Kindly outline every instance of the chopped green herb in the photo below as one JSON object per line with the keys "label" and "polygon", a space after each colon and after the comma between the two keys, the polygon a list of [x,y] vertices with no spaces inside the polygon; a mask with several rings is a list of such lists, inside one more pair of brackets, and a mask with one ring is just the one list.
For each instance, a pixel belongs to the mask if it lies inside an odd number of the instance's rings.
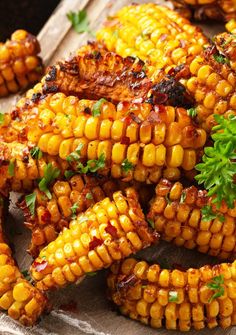
{"label": "chopped green herb", "polygon": [[4,114],[2,113],[0,113],[0,127],[4,122]]}
{"label": "chopped green herb", "polygon": [[76,174],[76,172],[71,170],[66,170],[64,173],[65,178],[68,179],[69,179]]}
{"label": "chopped green herb", "polygon": [[92,115],[95,117],[100,116],[101,112],[101,108],[104,103],[108,101],[107,100],[103,98],[102,98],[96,102],[93,106],[92,111]]}
{"label": "chopped green herb", "polygon": [[168,204],[169,206],[172,202],[169,198],[169,194],[166,194],[165,197],[166,200]]}
{"label": "chopped green herb", "polygon": [[31,193],[33,194],[26,195],[25,198],[26,204],[32,216],[34,216],[35,212],[35,207],[36,197],[36,193]]}
{"label": "chopped green herb", "polygon": [[224,56],[220,54],[214,54],[213,56],[216,61],[221,64],[229,64],[229,59]]}
{"label": "chopped green herb", "polygon": [[21,272],[23,276],[24,276],[26,280],[30,281],[31,279],[31,277],[28,270],[26,270],[28,269],[24,270]]}
{"label": "chopped green herb", "polygon": [[202,221],[210,221],[216,218],[217,216],[217,214],[213,212],[212,207],[209,205],[205,205],[207,206],[202,207],[201,211],[202,215]]}
{"label": "chopped green herb", "polygon": [[183,191],[180,198],[180,203],[184,203],[186,199],[186,193],[187,192]]}
{"label": "chopped green herb", "polygon": [[187,109],[187,115],[191,117],[192,118],[196,117],[197,115],[197,109],[195,108],[189,108],[191,109]]}
{"label": "chopped green herb", "polygon": [[98,274],[96,273],[98,272],[89,272],[85,274],[88,275],[86,276],[92,277]]}
{"label": "chopped green herb", "polygon": [[127,158],[125,159],[124,160],[121,165],[122,170],[126,173],[127,173],[134,168],[134,165],[130,162],[129,162]]}
{"label": "chopped green herb", "polygon": [[39,147],[35,146],[37,147],[32,148],[30,151],[31,156],[32,158],[37,160],[42,158],[43,153],[42,152]]}
{"label": "chopped green herb", "polygon": [[70,154],[69,155],[66,159],[68,163],[69,162],[70,163],[74,161],[79,161],[81,157],[81,151],[84,145],[82,144],[84,143],[80,143],[75,150],[76,151],[74,151]]}
{"label": "chopped green herb", "polygon": [[52,163],[49,163],[44,169],[44,177],[40,180],[39,185],[39,189],[46,194],[49,199],[53,198],[52,197],[51,193],[48,188],[53,181],[57,178],[58,178],[60,174],[60,170],[59,169],[52,166]]}
{"label": "chopped green herb", "polygon": [[86,195],[86,199],[91,200],[93,199],[93,197],[92,193],[88,192]]}
{"label": "chopped green herb", "polygon": [[15,162],[14,160],[11,160],[8,167],[8,172],[11,177],[13,177],[14,176]]}
{"label": "chopped green herb", "polygon": [[178,302],[178,292],[174,291],[169,291],[169,296],[168,301],[171,302]]}
{"label": "chopped green herb", "polygon": [[153,220],[151,219],[147,219],[147,221],[152,228],[155,229],[155,224]]}
{"label": "chopped green herb", "polygon": [[71,12],[67,13],[67,17],[68,19],[71,23],[76,32],[79,34],[86,32],[92,34],[90,35],[94,35],[92,31],[91,31],[89,27],[89,23],[87,15],[86,10],[81,10],[76,13],[77,12],[69,11]]}
{"label": "chopped green herb", "polygon": [[74,203],[72,207],[71,206],[72,215],[72,219],[75,219],[76,217],[77,209],[79,208],[78,203]]}
{"label": "chopped green herb", "polygon": [[225,291],[224,286],[224,276],[222,275],[218,275],[220,276],[213,277],[211,281],[211,282],[206,285],[207,287],[215,292],[211,297],[209,300],[209,303],[213,301],[215,299],[224,295]]}
{"label": "chopped green herb", "polygon": [[88,160],[86,166],[85,166],[80,162],[78,163],[77,168],[80,173],[85,174],[89,172],[91,172],[93,173],[105,167],[105,153],[101,154],[97,160]]}

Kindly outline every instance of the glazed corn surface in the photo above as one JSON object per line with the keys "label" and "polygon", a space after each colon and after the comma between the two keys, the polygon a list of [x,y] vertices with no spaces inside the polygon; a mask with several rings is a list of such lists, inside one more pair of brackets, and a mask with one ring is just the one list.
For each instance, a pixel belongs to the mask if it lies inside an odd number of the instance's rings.
{"label": "glazed corn surface", "polygon": [[197,20],[210,20],[208,19],[223,21],[227,21],[233,18],[236,18],[236,4],[234,0],[172,0],[173,5],[174,4],[175,8],[180,14],[189,19],[192,17]]}
{"label": "glazed corn surface", "polygon": [[44,295],[37,289],[30,284],[23,276],[16,265],[12,257],[12,253],[3,236],[2,226],[3,222],[3,199],[0,195],[0,309],[7,312],[9,316],[27,326],[32,326],[37,320],[43,312],[46,306],[47,301]]}
{"label": "glazed corn surface", "polygon": [[151,77],[156,70],[164,68],[167,74],[173,65],[179,65],[188,63],[203,50],[203,46],[208,44],[207,38],[203,34],[200,29],[190,24],[190,22],[180,16],[175,12],[165,7],[151,3],[146,4],[134,5],[124,7],[113,17],[109,17],[103,28],[97,32],[97,39],[105,44],[107,49],[115,52],[123,57],[131,56],[139,58],[147,62],[148,73]]}
{"label": "glazed corn surface", "polygon": [[24,88],[38,81],[41,77],[43,73],[43,69],[42,62],[38,55],[40,51],[40,47],[36,37],[23,30],[16,30],[12,35],[10,40],[8,40],[4,43],[0,43],[0,97],[5,96],[11,93],[15,93]]}
{"label": "glazed corn surface", "polygon": [[[156,187],[156,195],[151,201],[150,206],[150,210],[147,216],[153,223],[154,227],[164,240],[172,242],[178,246],[183,246],[189,249],[197,248],[198,251],[225,259],[229,258],[236,259],[236,208],[230,209],[224,204],[219,209],[211,205],[212,198],[207,197],[207,191],[198,190],[193,186],[185,189],[180,182],[172,183],[163,178]],[[212,207],[213,218],[204,217],[204,209],[206,205]]]}
{"label": "glazed corn surface", "polygon": [[228,263],[224,263],[214,266],[206,265],[198,269],[191,268],[186,271],[161,269],[158,264],[150,265],[144,261],[139,261],[129,258],[120,263],[112,265],[110,273],[107,280],[109,290],[109,294],[114,303],[119,306],[121,313],[133,319],[156,328],[164,327],[169,330],[189,331],[192,327],[196,330],[201,330],[207,327],[211,329],[219,326],[223,328],[227,328],[236,324],[236,260],[233,264]]}
{"label": "glazed corn surface", "polygon": [[41,249],[54,240],[65,227],[68,228],[69,223],[73,217],[77,215],[96,203],[102,200],[107,196],[111,197],[113,193],[118,190],[118,185],[116,182],[104,179],[105,178],[99,179],[89,176],[77,174],[69,179],[56,181],[51,187],[52,198],[50,200],[38,187],[32,191],[36,194],[35,209],[35,213],[33,216],[32,214],[27,206],[26,198],[20,202],[19,207],[23,210],[25,219],[25,224],[32,232],[31,243],[28,250],[33,257],[37,257]]}
{"label": "glazed corn surface", "polygon": [[137,200],[137,193],[132,188],[128,188],[124,196],[120,190],[113,194],[113,202],[108,197],[96,204],[85,212],[79,215],[76,219],[71,221],[69,229],[65,229],[58,237],[58,238],[41,251],[39,256],[34,262],[31,267],[31,273],[33,278],[37,283],[37,287],[44,290],[65,286],[67,284],[76,282],[80,278],[87,273],[93,272],[109,266],[116,260],[119,260],[148,246],[156,240],[158,235],[155,235],[146,222],[140,206]]}
{"label": "glazed corn surface", "polygon": [[[25,143],[31,148],[37,147],[54,161],[57,156],[68,165],[67,160],[70,155],[79,149],[79,159],[72,161],[71,168],[76,169],[78,161],[85,164],[89,161],[98,161],[100,157],[104,157],[104,167],[99,170],[102,174],[109,174],[113,177],[128,181],[133,179],[141,182],[154,183],[158,181],[162,175],[173,180],[179,179],[182,170],[192,171],[201,154],[206,138],[206,131],[198,127],[185,109],[146,103],[129,103],[121,102],[117,106],[105,100],[94,101],[82,99],[60,93],[50,94],[34,103],[29,108],[21,107],[21,100],[11,115],[7,115],[0,129],[0,133],[5,143],[14,141]],[[14,149],[9,159],[14,160]],[[11,143],[1,146],[12,147]]]}

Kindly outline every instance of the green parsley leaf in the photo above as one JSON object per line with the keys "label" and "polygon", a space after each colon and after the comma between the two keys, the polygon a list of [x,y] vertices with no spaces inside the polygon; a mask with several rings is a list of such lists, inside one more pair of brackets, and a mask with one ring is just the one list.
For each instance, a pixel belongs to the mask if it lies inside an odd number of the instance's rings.
{"label": "green parsley leaf", "polygon": [[26,204],[29,209],[30,212],[33,217],[35,213],[35,207],[36,197],[36,193],[31,193],[33,194],[26,195],[25,198]]}
{"label": "green parsley leaf", "polygon": [[88,192],[86,195],[86,199],[91,200],[93,199],[93,197],[92,193]]}
{"label": "green parsley leaf", "polygon": [[197,116],[197,110],[194,106],[193,108],[187,109],[187,115],[191,117],[192,118],[193,118]]}
{"label": "green parsley leaf", "polygon": [[205,221],[210,221],[216,218],[217,216],[217,214],[213,212],[212,207],[209,205],[205,205],[207,206],[202,207],[201,211],[202,215],[202,221],[207,222]]}
{"label": "green parsley leaf", "polygon": [[224,276],[222,275],[218,275],[220,276],[213,277],[211,281],[206,286],[210,289],[214,291],[214,293],[209,300],[209,303],[213,301],[215,299],[224,295],[225,291],[224,286]]}
{"label": "green parsley leaf", "polygon": [[13,177],[14,176],[15,162],[14,160],[11,160],[8,167],[8,172],[11,177]]}
{"label": "green parsley leaf", "polygon": [[76,174],[76,172],[71,170],[66,170],[64,173],[65,178],[68,180],[69,179]]}
{"label": "green parsley leaf", "polygon": [[171,302],[178,302],[178,292],[174,291],[169,291],[169,296],[168,301]]}
{"label": "green parsley leaf", "polygon": [[134,168],[134,165],[130,162],[129,162],[127,158],[125,159],[124,160],[121,165],[121,169],[126,173],[127,173]]}
{"label": "green parsley leaf", "polygon": [[77,209],[79,208],[78,203],[74,203],[72,207],[71,206],[72,215],[72,219],[75,219],[76,217]]}
{"label": "green parsley leaf", "polygon": [[2,113],[0,113],[0,127],[4,122],[4,114]]}
{"label": "green parsley leaf", "polygon": [[79,168],[80,173],[84,173],[91,172],[93,173],[105,167],[105,153],[101,154],[97,160],[88,160],[86,166],[83,166],[83,165],[81,162],[78,166],[78,170]]}
{"label": "green parsley leaf", "polygon": [[153,220],[151,219],[147,219],[147,221],[152,228],[155,229],[155,224]]}
{"label": "green parsley leaf", "polygon": [[39,147],[36,146],[30,150],[31,157],[34,159],[38,160],[42,158],[43,154]]}
{"label": "green parsley leaf", "polygon": [[216,61],[221,64],[229,64],[229,59],[224,56],[220,54],[214,54],[213,56]]}
{"label": "green parsley leaf", "polygon": [[169,206],[172,202],[169,198],[169,194],[166,194],[165,197],[166,200],[168,204]]}
{"label": "green parsley leaf", "polygon": [[92,111],[92,115],[95,117],[100,116],[101,112],[101,108],[104,103],[108,101],[107,100],[103,98],[102,98],[96,102],[93,106]]}
{"label": "green parsley leaf", "polygon": [[84,143],[80,143],[75,150],[76,151],[74,151],[70,154],[69,155],[66,159],[68,163],[69,162],[70,163],[74,161],[79,161],[81,157],[81,151],[84,145],[82,144]]}
{"label": "green parsley leaf", "polygon": [[88,275],[86,276],[92,277],[98,274],[96,273],[98,272],[89,272],[85,274]]}
{"label": "green parsley leaf", "polygon": [[181,194],[180,201],[180,203],[184,203],[186,199],[186,193],[184,190]]}
{"label": "green parsley leaf", "polygon": [[93,35],[93,34],[89,27],[89,23],[86,11],[85,9],[78,11],[77,13],[72,11],[70,11],[67,15],[68,20],[70,21],[73,27],[78,34],[84,33],[85,32],[89,33]]}
{"label": "green parsley leaf", "polygon": [[30,281],[31,279],[31,277],[29,272],[26,268],[26,270],[24,270],[21,272],[23,276],[24,276],[26,280]]}
{"label": "green parsley leaf", "polygon": [[58,168],[54,168],[52,165],[52,163],[49,163],[44,169],[44,177],[40,180],[39,185],[39,189],[46,194],[49,199],[53,198],[52,197],[51,193],[48,188],[53,181],[57,178],[58,178],[60,174],[60,170]]}

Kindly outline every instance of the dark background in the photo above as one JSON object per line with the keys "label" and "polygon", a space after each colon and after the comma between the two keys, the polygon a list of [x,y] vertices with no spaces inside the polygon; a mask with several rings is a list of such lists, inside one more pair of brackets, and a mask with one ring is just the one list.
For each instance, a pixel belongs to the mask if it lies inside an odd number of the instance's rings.
{"label": "dark background", "polygon": [[58,4],[59,4],[60,0],[0,0],[0,41],[3,42],[10,37],[13,32],[18,29],[24,29],[36,35],[37,35],[40,30]]}

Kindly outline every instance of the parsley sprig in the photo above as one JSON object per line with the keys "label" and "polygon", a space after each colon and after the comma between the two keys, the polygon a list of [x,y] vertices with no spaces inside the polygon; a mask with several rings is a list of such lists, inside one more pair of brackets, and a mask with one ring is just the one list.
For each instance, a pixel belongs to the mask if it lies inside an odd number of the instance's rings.
{"label": "parsley sprig", "polygon": [[52,163],[50,163],[46,165],[44,169],[44,177],[40,180],[39,185],[39,187],[40,191],[44,192],[49,199],[53,198],[52,197],[50,190],[49,192],[49,187],[52,182],[57,178],[58,178],[60,174],[60,170],[57,168],[53,167]]}
{"label": "parsley sprig", "polygon": [[213,210],[211,206],[209,205],[205,205],[207,206],[202,207],[201,211],[202,215],[202,221],[210,221],[216,219],[214,218],[218,218],[221,222],[224,222],[224,216],[219,213],[213,212]]}
{"label": "parsley sprig", "polygon": [[214,143],[213,147],[206,147],[204,151],[204,155],[202,159],[202,163],[196,165],[196,169],[201,172],[195,177],[199,184],[204,184],[204,186],[208,191],[208,196],[215,196],[212,202],[220,206],[223,198],[231,209],[234,205],[234,201],[236,192],[236,185],[234,181],[234,177],[236,173],[236,161],[235,163],[236,155],[235,151],[236,145],[236,116],[231,115],[227,119],[219,115],[213,115],[218,124],[212,129],[214,133],[212,136]]}
{"label": "parsley sprig", "polygon": [[224,295],[225,291],[224,286],[224,277],[223,275],[219,275],[212,278],[211,282],[209,282],[206,286],[210,289],[214,291],[213,295],[210,297],[209,302],[210,303],[215,299]]}
{"label": "parsley sprig", "polygon": [[33,194],[26,195],[25,198],[26,204],[32,216],[34,216],[35,212],[36,195],[36,193],[31,193]]}
{"label": "parsley sprig", "polygon": [[75,31],[79,34],[86,32],[92,35],[94,35],[94,34],[89,27],[89,21],[87,15],[86,10],[79,10],[77,13],[72,11],[68,12],[67,15],[68,20],[70,21]]}

